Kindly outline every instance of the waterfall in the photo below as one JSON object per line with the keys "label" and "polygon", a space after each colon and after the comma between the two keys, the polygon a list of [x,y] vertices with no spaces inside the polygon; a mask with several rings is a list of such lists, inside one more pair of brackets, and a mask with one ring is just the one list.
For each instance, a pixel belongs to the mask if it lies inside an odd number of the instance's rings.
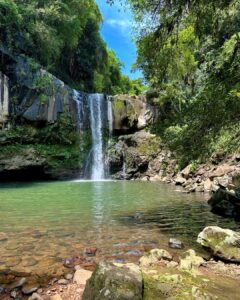
{"label": "waterfall", "polygon": [[82,131],[83,127],[83,97],[81,93],[75,90],[73,90],[73,98],[76,103],[77,120],[77,125],[80,132]]}
{"label": "waterfall", "polygon": [[92,147],[91,154],[92,158],[91,171],[91,180],[101,180],[105,178],[105,162],[104,155],[103,132],[103,106],[105,98],[104,94],[89,94],[90,116],[91,125],[92,139]]}
{"label": "waterfall", "polygon": [[9,81],[8,77],[3,74],[0,71],[0,123],[3,128],[7,125],[7,123],[9,115]]}
{"label": "waterfall", "polygon": [[73,92],[73,99],[75,102],[76,116],[76,120],[80,135],[84,132],[89,129],[91,131],[92,143],[92,147],[88,155],[88,157],[85,163],[85,169],[83,173],[83,179],[102,180],[108,177],[108,159],[105,154],[105,147],[107,142],[104,138],[104,134],[108,134],[109,144],[112,134],[113,129],[113,125],[112,103],[109,99],[107,100],[105,94],[88,94],[79,92],[75,90]]}

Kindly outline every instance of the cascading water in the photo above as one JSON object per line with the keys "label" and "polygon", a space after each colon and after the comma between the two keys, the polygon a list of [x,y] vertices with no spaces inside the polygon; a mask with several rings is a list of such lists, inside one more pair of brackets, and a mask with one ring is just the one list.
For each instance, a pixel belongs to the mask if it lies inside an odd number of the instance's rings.
{"label": "cascading water", "polygon": [[76,104],[76,116],[77,124],[80,134],[80,138],[83,132],[88,129],[91,129],[92,142],[92,146],[85,164],[85,169],[83,173],[83,179],[102,180],[106,178],[108,174],[108,160],[105,156],[105,148],[106,144],[103,138],[105,132],[109,131],[109,141],[111,138],[113,129],[113,125],[112,102],[103,94],[88,94],[79,92],[74,89],[73,98]]}
{"label": "cascading water", "polygon": [[105,178],[105,162],[104,155],[103,132],[103,103],[106,97],[102,94],[89,94],[90,117],[91,125],[92,139],[91,162],[92,160],[91,169],[91,176],[90,176],[92,180],[101,180]]}
{"label": "cascading water", "polygon": [[79,131],[81,132],[83,128],[83,95],[79,92],[75,90],[73,90],[73,98],[76,103],[77,120],[77,123]]}

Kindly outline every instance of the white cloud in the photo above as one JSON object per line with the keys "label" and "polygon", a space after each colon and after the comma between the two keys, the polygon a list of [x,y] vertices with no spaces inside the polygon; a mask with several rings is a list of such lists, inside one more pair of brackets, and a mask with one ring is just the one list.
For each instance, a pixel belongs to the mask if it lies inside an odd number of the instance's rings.
{"label": "white cloud", "polygon": [[118,29],[122,32],[121,33],[125,35],[126,34],[130,34],[132,28],[132,24],[130,20],[125,19],[121,20],[115,19],[107,19],[106,21],[105,19],[105,24],[107,24],[114,28]]}

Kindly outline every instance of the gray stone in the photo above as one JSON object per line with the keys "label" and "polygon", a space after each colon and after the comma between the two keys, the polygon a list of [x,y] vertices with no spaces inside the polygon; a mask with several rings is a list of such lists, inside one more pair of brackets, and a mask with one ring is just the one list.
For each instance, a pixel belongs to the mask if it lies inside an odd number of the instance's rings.
{"label": "gray stone", "polygon": [[170,238],[169,243],[169,247],[173,249],[183,249],[184,247],[183,243],[179,240],[174,238]]}
{"label": "gray stone", "polygon": [[12,291],[11,294],[11,298],[15,298],[13,299],[17,298],[17,292],[16,291]]}
{"label": "gray stone", "polygon": [[132,264],[120,264],[100,263],[95,270],[91,278],[87,283],[82,299],[87,300],[142,300],[143,288],[143,283],[142,274],[140,269],[138,265]]}
{"label": "gray stone", "polygon": [[70,282],[66,279],[60,279],[59,281],[58,279],[58,284],[61,285],[66,285]]}
{"label": "gray stone", "polygon": [[27,283],[23,285],[22,289],[23,295],[24,293],[26,295],[31,294],[39,289],[40,285],[37,283]]}
{"label": "gray stone", "polygon": [[180,175],[179,173],[175,179],[175,184],[178,185],[184,185],[182,184],[186,183],[186,179],[182,177],[181,173]]}

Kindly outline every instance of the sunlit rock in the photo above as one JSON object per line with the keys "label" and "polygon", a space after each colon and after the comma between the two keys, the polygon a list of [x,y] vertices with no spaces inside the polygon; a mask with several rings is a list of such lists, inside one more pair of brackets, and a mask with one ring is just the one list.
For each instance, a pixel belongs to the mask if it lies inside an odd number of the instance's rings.
{"label": "sunlit rock", "polygon": [[88,281],[83,295],[83,300],[142,300],[143,289],[142,274],[139,267],[134,264],[122,264],[100,263],[95,270],[92,276]]}
{"label": "sunlit rock", "polygon": [[197,242],[203,246],[208,248],[212,251],[214,255],[225,260],[226,260],[234,262],[240,262],[240,233],[232,231],[233,230],[227,229],[223,229],[219,227],[215,226],[209,226],[204,229],[198,236]]}

